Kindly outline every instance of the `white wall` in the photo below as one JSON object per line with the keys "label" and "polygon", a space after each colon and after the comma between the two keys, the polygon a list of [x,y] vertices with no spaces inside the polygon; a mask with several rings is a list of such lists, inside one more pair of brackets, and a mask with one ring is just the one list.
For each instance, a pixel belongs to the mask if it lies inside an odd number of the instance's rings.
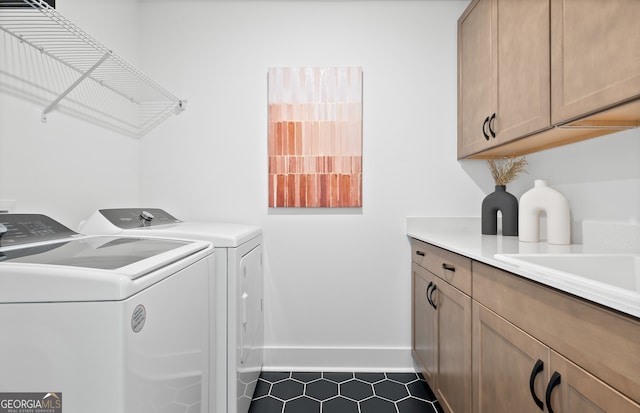
{"label": "white wall", "polygon": [[[185,219],[219,219],[255,223],[264,227],[267,258],[267,324],[268,366],[274,368],[409,367],[410,324],[409,249],[404,227],[405,216],[479,216],[481,199],[494,188],[484,161],[456,162],[456,20],[468,2],[434,1],[302,1],[169,1],[142,1],[142,39],[144,62],[190,101],[186,112],[143,139],[141,200],[150,205],[161,204]],[[266,116],[266,73],[269,66],[326,66],[361,65],[364,73],[364,207],[360,210],[267,209]],[[529,173],[510,187],[518,197],[531,186],[534,178],[545,178],[572,199],[574,221],[592,217],[625,220],[638,219],[638,130],[529,156]],[[622,195],[621,202],[609,196],[600,197],[596,191],[610,189]]]}
{"label": "white wall", "polygon": [[[54,111],[49,114],[47,123],[41,123],[40,116],[44,106],[22,100],[7,93],[0,93],[0,200],[14,200],[16,212],[35,212],[48,214],[74,229],[80,221],[88,216],[91,211],[100,206],[115,203],[129,203],[138,200],[138,141]],[[107,2],[95,0],[57,0],[58,11],[129,60],[138,56],[137,0],[122,0]]]}
{"label": "white wall", "polygon": [[[572,220],[572,243],[582,243],[582,224],[585,220],[608,221],[636,225],[640,224],[640,129],[634,129],[532,154],[527,156],[527,174],[508,186],[510,192],[519,197],[527,190],[533,187],[533,179],[546,179],[549,185],[563,193],[570,201]],[[482,187],[489,191],[494,182],[490,181]],[[483,161],[465,161],[464,163],[479,162]]]}
{"label": "white wall", "polygon": [[[19,211],[43,211],[72,226],[98,207],[141,204],[164,207],[183,219],[215,219],[254,223],[264,227],[267,262],[267,343],[270,347],[268,367],[371,368],[409,367],[410,332],[409,247],[404,231],[405,216],[479,216],[481,199],[494,188],[483,161],[456,161],[456,21],[468,1],[274,1],[154,0],[106,2],[95,0],[58,0],[59,10],[175,94],[189,101],[186,112],[170,118],[139,141],[54,113],[46,125],[39,122],[41,108],[0,92],[0,199],[16,199]],[[271,210],[267,209],[266,77],[269,66],[309,66],[361,65],[364,73],[364,207],[360,210]],[[532,186],[533,179],[544,178],[570,198],[574,220],[595,219],[638,223],[640,215],[640,129],[529,155],[529,173],[508,187],[517,197]]]}
{"label": "white wall", "polygon": [[[142,3],[144,64],[160,71],[160,77],[189,101],[187,111],[142,139],[141,198],[146,205],[163,204],[186,219],[221,219],[259,224],[264,227],[267,261],[267,345],[271,347],[268,364],[334,368],[346,363],[410,367],[410,300],[409,245],[403,229],[406,215],[476,215],[483,193],[456,161],[456,21],[467,2],[435,1],[318,2],[262,1],[148,1]],[[267,68],[271,66],[339,66],[362,65],[364,76],[364,115],[363,208],[354,210],[301,209],[267,209]],[[360,361],[357,353],[377,358]],[[358,349],[325,352],[317,349]]]}

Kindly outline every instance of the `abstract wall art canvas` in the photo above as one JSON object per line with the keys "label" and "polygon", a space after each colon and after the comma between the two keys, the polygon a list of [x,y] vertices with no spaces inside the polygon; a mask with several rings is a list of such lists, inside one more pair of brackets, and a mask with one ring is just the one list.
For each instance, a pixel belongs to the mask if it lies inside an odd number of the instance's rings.
{"label": "abstract wall art canvas", "polygon": [[317,207],[340,208],[362,207],[362,69],[358,67],[321,67],[317,68],[270,68],[268,72],[268,127],[269,207],[276,208],[282,207],[309,208]]}

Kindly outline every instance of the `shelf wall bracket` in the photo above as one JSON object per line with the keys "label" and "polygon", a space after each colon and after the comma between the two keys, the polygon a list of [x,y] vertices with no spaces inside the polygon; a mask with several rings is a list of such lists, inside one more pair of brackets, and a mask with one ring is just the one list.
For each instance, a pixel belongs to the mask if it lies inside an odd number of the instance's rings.
{"label": "shelf wall bracket", "polygon": [[63,99],[84,80],[113,54],[110,50],[105,53],[101,59],[100,59],[63,92],[42,111],[41,120],[45,124],[47,120],[47,114],[52,111],[59,102]]}
{"label": "shelf wall bracket", "polygon": [[177,116],[178,115],[183,112],[186,108],[187,101],[185,100],[179,100],[175,108],[174,112]]}

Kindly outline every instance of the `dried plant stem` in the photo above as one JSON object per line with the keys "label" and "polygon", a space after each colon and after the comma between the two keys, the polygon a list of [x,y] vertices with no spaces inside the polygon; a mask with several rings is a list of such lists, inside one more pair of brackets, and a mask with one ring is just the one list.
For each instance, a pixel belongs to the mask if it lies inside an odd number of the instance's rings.
{"label": "dried plant stem", "polygon": [[496,186],[497,185],[506,185],[517,177],[521,173],[527,173],[524,166],[528,163],[524,157],[518,158],[509,157],[511,158],[505,158],[499,161],[492,159],[487,160],[488,165]]}

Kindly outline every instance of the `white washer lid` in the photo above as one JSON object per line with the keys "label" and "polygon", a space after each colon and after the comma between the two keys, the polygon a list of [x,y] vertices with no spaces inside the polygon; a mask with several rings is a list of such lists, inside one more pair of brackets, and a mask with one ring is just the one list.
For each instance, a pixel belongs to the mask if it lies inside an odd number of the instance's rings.
{"label": "white washer lid", "polygon": [[148,237],[164,237],[207,241],[212,243],[214,247],[232,248],[237,247],[254,238],[261,235],[261,228],[247,225],[230,223],[205,221],[188,221],[172,224],[160,225],[153,227],[148,227],[123,230],[122,234],[136,235]]}
{"label": "white washer lid", "polygon": [[61,241],[23,245],[19,247],[0,248],[0,303],[28,302],[89,301],[122,300],[155,283],[169,276],[212,252],[211,243],[161,239],[119,236],[96,236],[70,239]]}

